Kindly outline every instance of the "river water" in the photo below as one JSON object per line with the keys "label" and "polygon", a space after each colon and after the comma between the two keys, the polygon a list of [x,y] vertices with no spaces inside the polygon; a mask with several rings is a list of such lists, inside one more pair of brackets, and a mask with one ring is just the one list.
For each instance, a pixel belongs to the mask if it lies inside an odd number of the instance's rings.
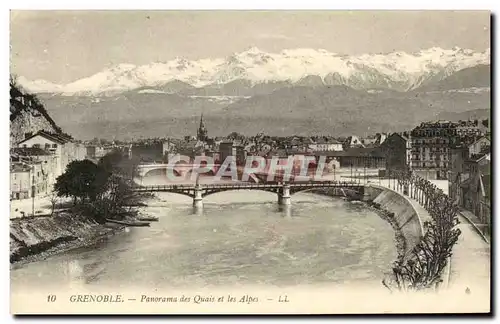
{"label": "river water", "polygon": [[350,284],[380,286],[384,271],[389,269],[397,254],[394,242],[394,232],[389,224],[362,204],[310,193],[298,193],[292,196],[292,206],[283,210],[278,207],[276,195],[268,192],[252,191],[234,191],[214,194],[205,198],[203,211],[193,211],[191,198],[174,194],[162,193],[142,211],[146,214],[158,216],[160,222],[153,222],[149,228],[131,228],[91,247],[77,249],[40,261],[19,266],[11,271],[11,288],[17,292],[81,286],[91,289],[95,287],[119,290],[124,287],[153,288],[157,289],[168,288],[261,285],[283,287],[326,284],[346,287]]}

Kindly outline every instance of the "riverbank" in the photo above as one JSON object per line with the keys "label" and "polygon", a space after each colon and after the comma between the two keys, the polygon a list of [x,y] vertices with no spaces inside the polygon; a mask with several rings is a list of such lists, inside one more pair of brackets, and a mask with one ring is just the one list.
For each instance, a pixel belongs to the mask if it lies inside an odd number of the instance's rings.
{"label": "riverbank", "polygon": [[90,217],[85,215],[78,215],[72,212],[65,211],[52,216],[28,217],[12,219],[10,223],[10,258],[11,266],[16,266],[45,259],[53,255],[65,252],[74,249],[92,245],[110,236],[122,231],[126,226],[108,223],[102,224],[98,223]]}

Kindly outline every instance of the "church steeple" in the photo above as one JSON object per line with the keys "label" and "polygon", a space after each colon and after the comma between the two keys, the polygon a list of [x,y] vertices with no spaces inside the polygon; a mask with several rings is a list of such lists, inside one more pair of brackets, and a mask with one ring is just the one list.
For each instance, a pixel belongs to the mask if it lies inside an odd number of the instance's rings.
{"label": "church steeple", "polygon": [[207,131],[204,124],[203,119],[203,112],[201,115],[199,127],[197,133],[197,139],[204,142],[206,141],[208,137],[207,135]]}

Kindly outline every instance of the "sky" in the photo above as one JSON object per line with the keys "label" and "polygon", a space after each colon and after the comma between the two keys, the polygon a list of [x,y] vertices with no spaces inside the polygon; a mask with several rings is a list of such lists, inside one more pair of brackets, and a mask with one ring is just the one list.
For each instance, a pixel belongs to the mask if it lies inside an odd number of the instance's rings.
{"label": "sky", "polygon": [[284,49],[301,48],[325,49],[331,52],[350,55],[399,51],[411,52],[432,47],[451,48],[455,46],[481,51],[490,47],[490,13],[486,11],[415,11],[411,12],[377,11],[232,11],[17,11],[11,11],[11,73],[33,80],[42,79],[57,83],[67,83],[96,73],[108,67],[122,63],[139,65],[183,57],[189,59],[224,57],[254,46],[269,52],[278,52]]}

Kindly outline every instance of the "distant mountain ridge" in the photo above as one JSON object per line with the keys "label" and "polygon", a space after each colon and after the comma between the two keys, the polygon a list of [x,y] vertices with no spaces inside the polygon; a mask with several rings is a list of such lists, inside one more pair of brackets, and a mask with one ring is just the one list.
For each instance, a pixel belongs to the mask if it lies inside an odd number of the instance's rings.
{"label": "distant mountain ridge", "polygon": [[404,130],[413,127],[423,121],[438,119],[448,119],[446,113],[454,114],[481,108],[488,109],[491,105],[489,92],[426,92],[418,93],[376,89],[366,90],[353,89],[347,86],[290,86],[277,89],[271,93],[239,98],[235,101],[222,101],[215,97],[182,96],[177,94],[132,91],[111,97],[96,98],[87,96],[56,96],[48,94],[39,94],[40,100],[44,103],[56,122],[81,138],[93,138],[97,133],[107,137],[148,136],[183,136],[187,134],[194,134],[202,111],[207,119],[210,136],[219,136],[235,131],[251,134],[262,132],[270,134],[313,134],[321,129],[322,133],[334,135],[346,135]]}
{"label": "distant mountain ridge", "polygon": [[481,64],[476,66],[467,68],[460,70],[441,80],[430,82],[426,85],[420,87],[414,90],[419,92],[430,91],[444,91],[460,89],[483,88],[489,88],[491,85],[491,66],[489,65]]}
{"label": "distant mountain ridge", "polygon": [[480,52],[460,48],[444,49],[435,47],[414,53],[396,52],[385,54],[366,54],[354,56],[341,55],[321,49],[298,49],[284,50],[279,53],[267,53],[254,47],[245,51],[222,58],[194,60],[179,58],[163,63],[154,63],[138,66],[130,64],[119,64],[88,77],[66,84],[56,84],[43,80],[32,81],[20,76],[17,81],[27,90],[37,93],[50,93],[69,96],[111,96],[128,91],[142,90],[159,91],[167,93],[180,93],[188,95],[253,95],[261,93],[269,93],[281,87],[293,85],[305,85],[314,87],[344,85],[357,89],[381,88],[408,91],[440,81],[460,70],[477,66],[490,64],[490,49]]}

